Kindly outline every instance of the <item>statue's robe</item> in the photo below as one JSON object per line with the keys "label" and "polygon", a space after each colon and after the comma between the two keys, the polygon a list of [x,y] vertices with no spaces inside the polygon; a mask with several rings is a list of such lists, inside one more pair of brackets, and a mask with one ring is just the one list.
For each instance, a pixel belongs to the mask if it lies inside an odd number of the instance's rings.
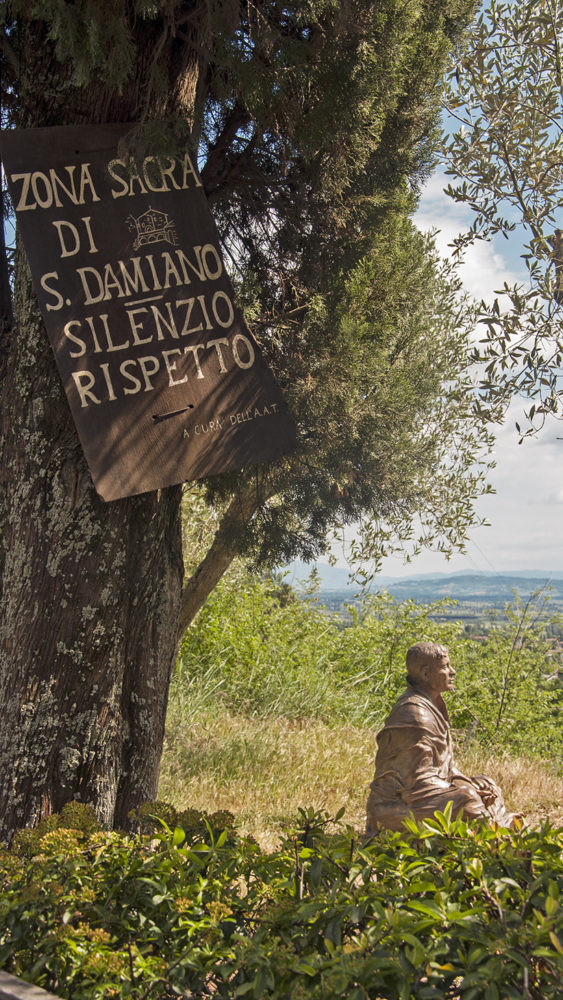
{"label": "statue's robe", "polygon": [[[484,776],[466,777],[454,765],[449,715],[441,694],[433,701],[428,693],[413,685],[400,696],[377,738],[378,744],[375,765],[375,774],[367,804],[366,832],[369,836],[381,827],[400,831],[404,819],[411,816],[418,820],[429,817],[437,810],[443,811],[449,801],[453,804],[452,813],[467,819],[482,818],[508,827],[515,817],[506,811],[501,791],[492,780]],[[481,797],[480,788],[487,802]]]}

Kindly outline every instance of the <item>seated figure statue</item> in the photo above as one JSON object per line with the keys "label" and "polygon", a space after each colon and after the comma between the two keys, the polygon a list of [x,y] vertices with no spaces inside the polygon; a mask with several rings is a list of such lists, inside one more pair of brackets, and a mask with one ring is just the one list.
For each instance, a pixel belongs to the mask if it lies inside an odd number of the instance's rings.
{"label": "seated figure statue", "polygon": [[453,803],[452,814],[467,819],[479,818],[509,827],[516,816],[506,811],[501,791],[494,781],[485,776],[466,777],[454,764],[449,715],[441,693],[452,689],[455,672],[450,663],[447,648],[436,643],[418,642],[409,649],[406,658],[408,688],[398,699],[377,738],[378,746],[375,763],[375,774],[368,799],[366,833],[371,836],[379,827],[400,831],[404,819],[412,815],[417,820],[429,817],[437,810],[443,811],[449,801]]}

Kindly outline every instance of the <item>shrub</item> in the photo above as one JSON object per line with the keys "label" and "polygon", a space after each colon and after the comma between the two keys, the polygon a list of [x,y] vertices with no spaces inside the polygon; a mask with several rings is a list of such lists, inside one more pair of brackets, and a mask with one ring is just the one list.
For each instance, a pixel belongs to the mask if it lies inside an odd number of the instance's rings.
{"label": "shrub", "polygon": [[486,643],[464,643],[459,651],[461,670],[451,708],[452,725],[468,730],[482,746],[505,749],[515,755],[529,755],[551,759],[561,767],[563,744],[561,717],[563,709],[563,690],[557,671],[560,661],[549,635],[551,630],[561,629],[561,614],[546,615],[545,596],[540,591],[525,602],[516,594],[513,602],[505,607],[503,615],[490,611],[487,629],[488,639]]}
{"label": "shrub", "polygon": [[[0,966],[73,1000],[100,1000],[107,997],[159,1000],[176,995],[199,997],[337,1000],[408,1000],[432,998],[557,1000],[563,967],[563,832],[549,828],[509,831],[452,820],[447,814],[362,843],[353,832],[321,814],[303,810],[277,853],[264,855],[252,840],[227,831],[217,835],[210,823],[191,814],[193,834],[156,819],[159,835],[137,836],[57,826],[39,835],[36,855],[6,850],[0,857]],[[173,817],[170,806],[156,809]]]}

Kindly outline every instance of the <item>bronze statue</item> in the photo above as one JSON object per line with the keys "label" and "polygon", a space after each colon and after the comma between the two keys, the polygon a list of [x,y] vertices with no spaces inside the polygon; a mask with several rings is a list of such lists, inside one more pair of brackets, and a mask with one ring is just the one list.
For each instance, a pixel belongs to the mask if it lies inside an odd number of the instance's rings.
{"label": "bronze statue", "polygon": [[366,833],[371,836],[379,827],[400,831],[404,819],[412,815],[417,820],[429,817],[437,810],[443,811],[449,801],[453,803],[452,815],[469,819],[479,818],[509,827],[516,816],[506,811],[501,790],[490,778],[483,776],[466,777],[454,764],[449,715],[441,693],[452,689],[455,670],[451,665],[446,647],[431,642],[418,642],[408,650],[406,658],[408,688],[398,699],[377,738],[378,746],[375,763],[375,774],[367,804]]}

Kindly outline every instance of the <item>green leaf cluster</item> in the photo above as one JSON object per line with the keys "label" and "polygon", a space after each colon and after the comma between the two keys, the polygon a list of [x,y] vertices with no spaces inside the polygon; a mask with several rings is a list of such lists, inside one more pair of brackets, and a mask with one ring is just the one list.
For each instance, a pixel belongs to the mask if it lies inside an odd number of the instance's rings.
{"label": "green leaf cluster", "polygon": [[561,320],[563,265],[560,209],[563,193],[563,82],[561,56],[563,9],[555,0],[515,2],[491,1],[481,12],[447,78],[445,100],[457,130],[443,147],[446,171],[454,180],[446,192],[472,212],[472,226],[456,240],[459,252],[476,239],[489,239],[498,234],[523,244],[522,260],[527,280],[498,288],[494,301],[481,303],[479,320],[484,329],[474,357],[486,365],[482,382],[483,412],[490,413],[519,393],[530,403],[520,434],[529,433],[542,426],[549,414],[561,415],[560,373],[562,357]]}
{"label": "green leaf cluster", "polygon": [[330,816],[302,808],[278,851],[264,855],[253,841],[231,831],[215,835],[209,825],[204,837],[160,820],[160,833],[147,837],[59,827],[37,834],[34,855],[17,845],[0,855],[0,967],[74,1000],[100,1000],[107,997],[153,1000],[180,995],[253,998],[337,1000],[423,1000],[431,997],[498,1000],[527,996],[535,1000],[557,1000],[563,969],[563,834],[549,827],[511,831],[453,820],[447,810],[420,824],[408,820],[403,833],[384,833],[366,842]]}

